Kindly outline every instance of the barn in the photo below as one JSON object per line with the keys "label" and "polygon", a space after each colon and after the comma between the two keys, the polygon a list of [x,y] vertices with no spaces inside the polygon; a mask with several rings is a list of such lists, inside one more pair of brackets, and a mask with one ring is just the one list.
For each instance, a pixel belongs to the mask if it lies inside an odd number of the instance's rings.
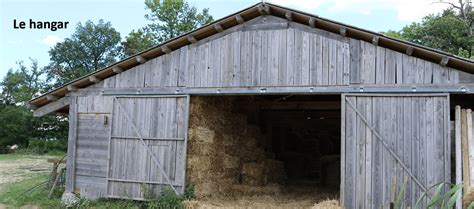
{"label": "barn", "polygon": [[77,79],[28,102],[37,117],[53,112],[68,114],[69,120],[66,190],[91,199],[101,197],[143,200],[148,192],[157,192],[167,188],[182,194],[187,184],[193,184],[197,197],[251,193],[272,194],[288,187],[299,188],[311,196],[319,193],[334,194],[345,208],[387,208],[403,190],[403,207],[413,206],[418,198],[433,185],[442,182],[462,182],[462,172],[469,172],[468,164],[462,164],[460,139],[451,120],[457,119],[456,105],[466,109],[474,107],[474,61],[423,46],[388,37],[384,35],[269,3],[259,3],[85,76]]}

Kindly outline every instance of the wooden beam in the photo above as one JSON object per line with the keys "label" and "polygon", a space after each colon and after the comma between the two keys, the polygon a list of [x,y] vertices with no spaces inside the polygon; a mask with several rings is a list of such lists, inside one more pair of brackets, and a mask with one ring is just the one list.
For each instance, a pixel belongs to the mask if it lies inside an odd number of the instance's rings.
{"label": "wooden beam", "polygon": [[197,41],[197,39],[192,35],[188,35],[188,37],[187,38],[190,43],[196,43]]}
{"label": "wooden beam", "polygon": [[318,21],[314,18],[310,18],[308,22],[308,24],[312,27],[316,27],[316,22]]}
{"label": "wooden beam", "polygon": [[26,107],[32,110],[34,110],[38,109],[38,106],[28,103],[27,105],[26,103]]}
{"label": "wooden beam", "polygon": [[137,62],[139,62],[141,64],[145,63],[147,60],[143,57],[139,55],[137,56],[136,57]]}
{"label": "wooden beam", "polygon": [[377,47],[379,40],[379,36],[374,36],[372,39],[372,44],[376,45]]}
{"label": "wooden beam", "polygon": [[89,81],[93,82],[94,83],[99,83],[102,79],[99,78],[93,75],[92,75],[90,76],[89,77]]}
{"label": "wooden beam", "polygon": [[68,143],[67,152],[66,175],[65,192],[73,192],[75,187],[75,172],[76,152],[77,126],[78,116],[77,109],[77,97],[71,97],[69,112],[69,122]]}
{"label": "wooden beam", "polygon": [[123,72],[123,69],[117,66],[113,66],[115,67],[112,67],[112,71],[117,74],[118,74]]}
{"label": "wooden beam", "polygon": [[450,59],[449,57],[445,56],[441,59],[441,60],[439,64],[443,66],[446,66],[448,63]]}
{"label": "wooden beam", "polygon": [[60,98],[54,95],[50,94],[46,96],[47,100],[50,101],[56,101]]}
{"label": "wooden beam", "polygon": [[285,13],[285,18],[289,21],[293,21],[292,12],[288,11]]}
{"label": "wooden beam", "polygon": [[239,14],[238,13],[235,17],[236,21],[240,24],[244,23],[245,22],[241,15]]}
{"label": "wooden beam", "polygon": [[406,50],[405,54],[411,56],[413,52],[414,48],[412,46],[408,46]]}
{"label": "wooden beam", "polygon": [[218,32],[222,32],[224,30],[220,24],[218,23],[217,23],[213,25],[214,29]]}
{"label": "wooden beam", "polygon": [[40,117],[52,112],[54,112],[67,106],[70,104],[70,98],[68,97],[64,97],[56,101],[49,103],[46,105],[42,106],[37,109],[33,111],[33,116],[38,117]]}
{"label": "wooden beam", "polygon": [[346,37],[347,29],[346,27],[341,27],[339,30],[340,35]]}
{"label": "wooden beam", "polygon": [[258,12],[262,15],[269,15],[270,13],[270,8],[266,5],[259,5],[258,8]]}
{"label": "wooden beam", "polygon": [[340,109],[340,101],[325,101],[321,102],[268,102],[256,103],[260,105],[260,109],[267,110],[336,110]]}
{"label": "wooden beam", "polygon": [[75,92],[79,89],[78,88],[71,84],[67,86],[68,91],[71,92]]}
{"label": "wooden beam", "polygon": [[163,52],[167,54],[171,52],[172,51],[168,46],[165,45],[161,46],[162,53]]}

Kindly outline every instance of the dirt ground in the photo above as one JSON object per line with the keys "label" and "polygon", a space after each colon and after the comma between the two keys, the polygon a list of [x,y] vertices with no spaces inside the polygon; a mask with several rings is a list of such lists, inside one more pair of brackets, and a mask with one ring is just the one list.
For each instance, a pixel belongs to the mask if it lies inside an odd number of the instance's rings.
{"label": "dirt ground", "polygon": [[52,168],[52,164],[47,162],[47,158],[56,158],[49,156],[15,156],[11,157],[9,156],[4,158],[0,158],[0,191],[4,185],[22,180],[30,177],[35,174],[44,173],[49,173]]}

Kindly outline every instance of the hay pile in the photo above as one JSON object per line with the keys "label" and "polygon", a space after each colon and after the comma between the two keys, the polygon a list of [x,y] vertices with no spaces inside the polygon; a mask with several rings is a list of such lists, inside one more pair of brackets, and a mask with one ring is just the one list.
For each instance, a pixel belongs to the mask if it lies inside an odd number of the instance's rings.
{"label": "hay pile", "polygon": [[271,159],[267,159],[261,144],[263,137],[258,127],[250,126],[247,122],[247,117],[240,113],[237,104],[237,97],[191,97],[188,150],[187,167],[187,175],[188,181],[194,185],[196,198],[201,199],[216,196],[231,196],[248,193],[252,193],[252,189],[247,189],[241,186],[259,186],[263,187],[271,183],[283,183],[286,177],[284,171],[282,162]]}

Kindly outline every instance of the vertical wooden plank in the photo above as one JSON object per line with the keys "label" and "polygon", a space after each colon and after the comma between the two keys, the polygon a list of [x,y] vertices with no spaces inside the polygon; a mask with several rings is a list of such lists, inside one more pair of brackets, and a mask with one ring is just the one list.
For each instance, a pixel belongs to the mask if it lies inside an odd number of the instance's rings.
{"label": "vertical wooden plank", "polygon": [[[346,161],[345,157],[346,157],[346,116],[346,101],[345,99],[346,97],[343,93],[341,96],[341,141],[340,172],[341,172],[340,179],[340,196],[339,200],[341,206],[344,206],[345,196],[345,184],[346,174],[345,176]],[[312,42],[312,44],[311,51],[314,52],[314,47]],[[310,41],[310,43],[314,40],[313,36]],[[315,71],[310,71],[313,72]]]}
{"label": "vertical wooden plank", "polygon": [[[422,184],[426,186],[427,186],[427,139],[428,141],[427,136],[426,134],[429,129],[427,127],[427,116],[426,118],[427,112],[426,113],[427,97],[423,97],[418,100],[420,100],[419,115],[420,113],[419,128],[420,128],[419,133],[419,160],[418,172],[420,179],[419,179]],[[422,201],[420,205],[422,208],[426,206],[426,198]],[[419,190],[421,191],[418,193],[418,197],[422,196],[424,191]]]}
{"label": "vertical wooden plank", "polygon": [[275,30],[268,34],[272,35],[271,36],[267,38],[268,44],[268,52],[272,51],[271,52],[271,57],[270,62],[272,62],[268,64],[270,71],[269,77],[269,81],[268,85],[273,86],[278,86],[279,80],[279,63],[280,59],[279,54],[280,49],[278,49],[284,46],[281,46],[279,40],[279,36],[280,32]]}
{"label": "vertical wooden plank", "polygon": [[413,57],[404,55],[403,58],[403,83],[406,84],[411,84],[416,83],[416,79],[414,67],[415,66],[414,64],[415,58]]}
{"label": "vertical wooden plank", "polygon": [[[418,168],[420,167],[419,163],[420,155],[419,157],[420,149],[420,134],[419,132],[420,128],[419,124],[420,118],[420,103],[419,98],[412,98],[411,101],[412,116],[411,119],[412,130],[411,135],[411,157],[412,155],[411,162],[411,171],[414,176],[418,179],[420,179],[419,171]],[[420,196],[419,197],[420,190],[418,186],[410,180],[411,192],[411,205],[414,205]]]}
{"label": "vertical wooden plank", "polygon": [[302,73],[302,80],[301,85],[303,85],[305,86],[310,84],[310,33],[308,33],[304,32],[302,35],[302,53],[301,51],[302,57],[302,63],[301,67]]}
{"label": "vertical wooden plank", "polygon": [[377,84],[381,84],[385,83],[385,77],[386,55],[385,57],[386,52],[385,48],[378,46],[376,46],[376,64],[375,77],[376,75],[375,82]]}
{"label": "vertical wooden plank", "polygon": [[375,82],[375,78],[376,52],[376,47],[370,43],[362,41],[361,43],[362,55],[361,82],[364,84],[374,84]]}
{"label": "vertical wooden plank", "polygon": [[384,76],[385,74],[384,83],[387,84],[395,84],[396,82],[396,52],[393,51],[389,49],[385,49],[385,69]]}
{"label": "vertical wooden plank", "polygon": [[322,38],[322,83],[320,84],[324,85],[328,85],[329,83],[329,60],[330,50],[329,52],[330,42],[331,40],[327,38],[323,37]]}
{"label": "vertical wooden plank", "polygon": [[466,129],[467,143],[469,146],[468,150],[469,154],[469,166],[471,166],[467,168],[469,171],[469,177],[470,177],[467,181],[469,182],[469,186],[473,185],[474,177],[473,173],[474,157],[473,155],[474,151],[474,147],[473,128],[473,122],[472,111],[471,109],[467,109],[466,112]]}
{"label": "vertical wooden plank", "polygon": [[336,44],[336,65],[335,63],[336,69],[336,85],[343,85],[343,64],[344,60],[343,49],[343,43],[337,41]]}
{"label": "vertical wooden plank", "polygon": [[437,64],[432,64],[433,78],[433,84],[438,84],[442,83],[442,74],[440,66]]}
{"label": "vertical wooden plank", "polygon": [[[356,190],[357,156],[357,117],[356,113],[352,107],[346,106],[345,119],[346,117],[346,134],[345,147],[346,151],[345,156],[345,185],[344,208],[356,208]],[[357,105],[355,97],[351,96],[346,96],[347,100],[351,101],[352,104]],[[344,100],[343,102],[347,104]]]}
{"label": "vertical wooden plank", "polygon": [[424,76],[423,83],[428,84],[434,83],[433,82],[433,72],[432,63],[430,62],[425,61],[424,64]]}
{"label": "vertical wooden plank", "polygon": [[[262,53],[261,57],[262,61],[261,62],[262,64],[260,74],[260,85],[258,86],[267,86],[270,82],[269,83],[270,78],[269,74],[271,67],[271,61],[269,61],[269,59],[271,60],[271,56],[273,48],[272,45],[271,38],[269,32],[270,31],[259,31],[260,34],[261,32],[262,40],[262,45],[261,43],[262,49]],[[280,44],[281,42],[277,43]]]}
{"label": "vertical wooden plank", "polygon": [[309,45],[310,49],[309,55],[310,59],[309,58],[310,66],[310,84],[313,85],[317,85],[317,67],[316,62],[321,59],[319,57],[318,59],[316,44],[318,36],[311,34],[310,37],[310,41]]}
{"label": "vertical wooden plank", "polygon": [[294,41],[294,57],[293,55],[294,63],[294,70],[293,68],[294,82],[292,83],[294,86],[298,86],[302,85],[302,59],[303,53],[302,55],[303,49],[302,51],[303,39],[303,32],[300,30],[295,30]]}
{"label": "vertical wooden plank", "polygon": [[384,185],[383,181],[384,181],[383,169],[384,163],[383,152],[385,149],[382,144],[380,140],[385,140],[388,138],[384,137],[386,133],[382,128],[383,123],[382,118],[383,114],[382,110],[383,98],[377,97],[373,97],[373,107],[372,112],[373,126],[375,130],[382,135],[385,139],[376,139],[374,134],[373,139],[372,157],[373,161],[372,166],[372,173],[373,173],[371,181],[372,181],[372,187],[371,189],[373,197],[372,196],[373,202],[373,208],[382,208],[384,203],[383,204]]}
{"label": "vertical wooden plank", "polygon": [[424,83],[424,75],[425,77],[424,68],[425,70],[424,66],[426,61],[421,59],[416,59],[416,66],[415,70],[416,74],[416,82],[417,84],[421,84]]}
{"label": "vertical wooden plank", "polygon": [[347,43],[343,43],[343,80],[343,84],[345,85],[349,85],[350,79],[350,48],[349,50],[350,45]]}
{"label": "vertical wooden plank", "polygon": [[336,48],[336,41],[331,39],[328,39],[329,43],[328,45],[329,49],[328,51],[329,55],[329,71],[328,76],[329,80],[328,81],[328,85],[336,85],[337,81],[336,69],[337,65]]}
{"label": "vertical wooden plank", "polygon": [[179,62],[178,77],[178,86],[183,86],[181,87],[187,86],[188,74],[188,70],[186,66],[188,66],[188,52],[189,48],[187,45],[182,47],[179,50],[180,57]]}
{"label": "vertical wooden plank", "polygon": [[[396,117],[396,126],[392,130],[392,136],[395,136],[393,144],[395,147],[396,153],[405,164],[407,159],[404,152],[405,150],[405,146],[411,146],[405,143],[405,133],[404,128],[407,128],[404,123],[405,123],[405,116],[410,114],[409,112],[405,112],[405,105],[407,98],[391,98],[391,104],[395,111],[391,113],[396,115],[392,115],[392,120]],[[395,203],[396,198],[401,191],[402,187],[404,183],[404,176],[405,172],[399,162],[395,160],[395,158],[391,155],[392,163],[396,168],[391,170],[394,174],[393,178],[395,179],[396,184],[392,186],[391,190],[396,193],[391,193],[391,201]],[[400,207],[404,208],[403,201]]]}
{"label": "vertical wooden plank", "polygon": [[396,53],[396,82],[397,84],[401,84],[404,83],[403,78],[404,78],[403,71],[403,57],[404,55],[400,53]]}
{"label": "vertical wooden plank", "polygon": [[426,124],[427,130],[426,134],[427,142],[426,146],[427,148],[427,174],[426,172],[427,178],[427,187],[430,187],[437,183],[436,178],[436,163],[435,159],[437,159],[436,141],[434,138],[435,127],[434,108],[434,100],[432,97],[428,97],[430,98],[427,98],[426,111]]}
{"label": "vertical wooden plank", "polygon": [[443,66],[438,65],[439,69],[440,67],[441,75],[441,83],[449,83],[449,75],[448,68]]}
{"label": "vertical wooden plank", "polygon": [[287,30],[281,30],[278,32],[279,36],[279,46],[280,46],[278,50],[279,51],[278,55],[279,59],[278,67],[278,85],[283,86],[286,84],[287,72],[287,45]]}
{"label": "vertical wooden plank", "polygon": [[[451,155],[452,151],[451,144],[453,140],[452,139],[451,125],[450,114],[450,97],[447,93],[445,97],[441,96],[440,97],[441,102],[443,114],[442,118],[444,127],[443,128],[444,133],[443,138],[443,143],[444,148],[443,152],[444,158],[444,177],[445,177],[444,181],[447,182],[452,182],[451,173],[452,166],[451,165],[452,159]],[[445,187],[445,191],[448,191],[450,189],[446,188]]]}
{"label": "vertical wooden plank", "polygon": [[[408,169],[413,173],[412,168],[413,167],[412,162],[412,151],[414,140],[414,134],[415,132],[413,123],[414,114],[417,114],[413,110],[413,103],[414,97],[407,97],[404,101],[404,112],[403,119],[404,121],[403,126],[404,138],[403,136],[404,142],[404,148],[403,150],[404,162]],[[407,182],[405,190],[405,200],[403,204],[406,208],[412,205],[412,183],[411,179]],[[410,178],[407,171],[403,171],[403,178],[399,179],[405,181],[405,178]]]}
{"label": "vertical wooden plank", "polygon": [[445,166],[447,157],[445,157],[446,152],[445,135],[445,130],[446,126],[444,122],[444,109],[445,107],[444,102],[444,98],[438,96],[433,98],[434,102],[434,130],[435,150],[435,166],[433,171],[435,174],[435,182],[444,182],[446,179],[445,174]]}
{"label": "vertical wooden plank", "polygon": [[260,80],[260,76],[266,76],[271,78],[272,74],[263,75],[261,74],[262,70],[262,33],[259,32],[261,31],[252,31],[252,64],[251,71],[252,73],[251,86],[260,86],[261,84]]}
{"label": "vertical wooden plank", "polygon": [[234,65],[233,70],[232,81],[233,85],[231,86],[238,86],[242,83],[240,75],[243,67],[241,65],[241,59],[243,39],[243,32],[239,31],[240,32],[235,32],[233,35],[233,59]]}
{"label": "vertical wooden plank", "polygon": [[78,115],[77,112],[78,108],[77,101],[77,97],[73,96],[69,98],[71,99],[69,107],[69,126],[68,139],[67,158],[66,179],[65,192],[73,192],[75,184],[75,173],[76,149],[77,127],[77,119]]}
{"label": "vertical wooden plank", "polygon": [[[373,135],[372,131],[370,127],[366,125],[365,132],[365,138],[366,136],[365,143],[365,151],[366,149],[365,158],[365,169],[366,167],[365,174],[365,207],[363,208],[372,208],[373,206],[373,196],[372,196],[375,191],[372,191],[372,179],[373,169],[372,171],[373,157],[372,153],[374,142],[372,141],[377,139],[373,139]],[[367,123],[369,124],[373,124],[372,115],[373,105],[372,107],[373,98],[371,97],[366,97],[366,103],[364,108],[365,108]]]}
{"label": "vertical wooden plank", "polygon": [[225,58],[225,52],[221,52],[221,48],[226,45],[226,38],[225,36],[223,37],[218,39],[210,42],[210,44],[209,57],[206,59],[209,59],[209,68],[210,66],[209,72],[210,72],[208,76],[209,78],[209,82],[207,86],[210,87],[220,87],[221,75],[221,66],[224,66],[225,66],[225,63],[221,65],[221,61],[226,62],[222,58],[226,59]]}
{"label": "vertical wooden plank", "polygon": [[220,86],[223,87],[228,87],[232,86],[233,75],[234,65],[234,51],[233,46],[235,35],[235,33],[233,33],[226,36],[226,46],[221,46],[220,49],[221,53],[225,53],[225,60],[221,60],[221,77],[222,75]]}
{"label": "vertical wooden plank", "polygon": [[294,72],[295,72],[294,60],[295,52],[295,31],[292,27],[287,30],[287,54],[286,58],[287,70],[285,86],[290,86],[294,84],[295,78]]}
{"label": "vertical wooden plank", "polygon": [[[356,208],[366,208],[365,201],[366,197],[365,193],[366,183],[366,174],[367,176],[365,164],[366,165],[365,159],[366,161],[366,126],[359,115],[357,118],[357,155],[356,160],[357,158],[356,164],[357,168],[356,179],[357,179],[356,184],[356,189],[355,193],[356,199]],[[356,97],[357,102],[356,107],[361,114],[365,117],[366,113],[366,108],[367,98],[363,97]]]}
{"label": "vertical wooden plank", "polygon": [[460,83],[459,80],[459,71],[455,69],[450,68],[446,68],[448,69],[449,77],[449,83],[455,84]]}
{"label": "vertical wooden plank", "polygon": [[[460,184],[462,181],[462,175],[463,177],[462,170],[462,155],[461,134],[461,108],[458,104],[455,107],[455,174],[456,176],[455,180],[455,184]],[[462,207],[462,200],[460,199],[456,201],[456,205],[455,208],[457,209],[461,209]]]}
{"label": "vertical wooden plank", "polygon": [[361,48],[360,40],[353,39],[351,38],[349,43],[350,45],[350,83],[353,84],[359,84],[360,82],[361,59]]}

